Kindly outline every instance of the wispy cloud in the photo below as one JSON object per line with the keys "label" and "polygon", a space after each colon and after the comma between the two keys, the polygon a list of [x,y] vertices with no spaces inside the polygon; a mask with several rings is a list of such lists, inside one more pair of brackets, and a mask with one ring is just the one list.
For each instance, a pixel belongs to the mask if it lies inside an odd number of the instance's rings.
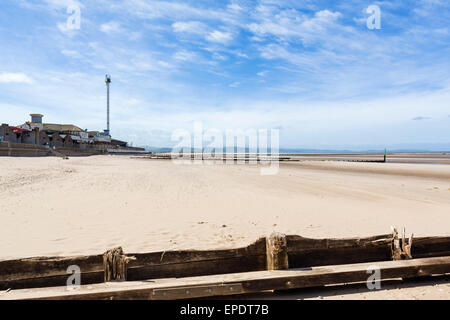
{"label": "wispy cloud", "polygon": [[291,41],[301,41],[305,44],[309,44],[318,40],[321,41],[325,40],[327,34],[338,28],[336,21],[341,17],[341,13],[324,10],[316,12],[312,17],[294,10],[289,9],[276,11],[271,7],[260,6],[257,10],[257,16],[259,21],[248,25],[249,30],[259,38],[263,37],[274,36],[280,40]]}
{"label": "wispy cloud", "polygon": [[17,83],[32,84],[33,82],[32,78],[27,75],[23,73],[1,73],[0,76],[0,83]]}
{"label": "wispy cloud", "polygon": [[74,50],[68,50],[65,49],[61,50],[61,53],[65,56],[73,58],[80,58],[83,56],[80,53]]}
{"label": "wispy cloud", "polygon": [[193,61],[197,59],[197,54],[193,52],[185,50],[180,50],[173,55],[173,57],[175,60],[188,61]]}
{"label": "wispy cloud", "polygon": [[221,43],[227,43],[233,39],[233,37],[231,33],[229,32],[225,32],[217,30],[213,30],[215,31],[210,32],[206,37],[207,40],[212,42]]}
{"label": "wispy cloud", "polygon": [[201,34],[205,34],[208,29],[207,25],[203,23],[196,21],[192,21],[184,22],[180,21],[172,24],[173,31],[179,33],[184,33]]}
{"label": "wispy cloud", "polygon": [[[121,131],[124,135],[137,126],[147,128],[149,139],[171,136],[167,132],[176,127],[189,126],[189,121],[200,119],[211,126],[222,127],[233,125],[244,127],[283,126],[282,144],[294,143],[304,138],[312,142],[363,139],[374,142],[390,139],[378,132],[388,132],[390,136],[409,141],[422,138],[414,131],[420,127],[421,133],[431,140],[450,136],[448,121],[448,102],[450,63],[449,1],[417,0],[413,6],[401,1],[375,1],[382,9],[382,30],[367,30],[366,2],[355,1],[228,0],[224,1],[102,0],[65,1],[53,0],[5,0],[4,14],[0,24],[0,40],[2,44],[0,105],[7,107],[10,116],[33,111],[46,113],[47,117],[68,117],[81,125],[101,129],[104,121],[104,72],[113,74],[112,101],[113,132]],[[67,29],[68,6],[78,4],[81,9],[81,30]],[[16,22],[22,20],[22,13],[29,16],[26,28]],[[309,137],[308,132],[317,132],[321,134]]]}
{"label": "wispy cloud", "polygon": [[117,32],[121,31],[121,28],[120,23],[119,23],[115,21],[110,21],[112,22],[105,23],[100,26],[100,30],[105,33],[110,33]]}

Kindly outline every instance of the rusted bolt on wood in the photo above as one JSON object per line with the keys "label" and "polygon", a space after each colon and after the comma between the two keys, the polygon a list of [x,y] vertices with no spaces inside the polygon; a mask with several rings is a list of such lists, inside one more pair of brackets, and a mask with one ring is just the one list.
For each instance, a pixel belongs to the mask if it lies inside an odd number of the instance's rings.
{"label": "rusted bolt on wood", "polygon": [[136,260],[136,257],[129,257],[124,254],[122,249],[123,248],[119,247],[106,251],[103,256],[104,274],[104,282],[117,281],[127,281],[127,264],[132,260]]}
{"label": "rusted bolt on wood", "polygon": [[267,270],[284,270],[289,268],[287,248],[287,244],[286,235],[278,233],[274,233],[267,237],[266,238],[266,252]]}

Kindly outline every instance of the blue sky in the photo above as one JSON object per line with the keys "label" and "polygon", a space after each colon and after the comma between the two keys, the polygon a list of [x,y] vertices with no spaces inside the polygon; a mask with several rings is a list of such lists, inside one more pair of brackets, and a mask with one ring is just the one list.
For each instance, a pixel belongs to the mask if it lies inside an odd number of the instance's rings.
{"label": "blue sky", "polygon": [[[352,148],[433,146],[437,148],[450,147],[450,2],[445,0],[341,1],[282,0],[176,1],[130,0],[2,0],[0,7],[0,99],[1,121],[13,124],[23,123],[31,112],[44,113],[46,122],[73,123],[84,128],[102,130],[105,126],[105,94],[104,73],[112,75],[112,133],[115,137],[131,141],[136,145],[172,146],[171,135],[176,128],[192,130],[194,121],[201,121],[204,128],[229,129],[280,128],[280,146],[286,148]],[[372,4],[381,8],[381,29],[368,29],[366,21],[370,15],[365,11]],[[67,20],[72,14],[67,8],[75,5],[81,9],[80,29],[67,29]]]}

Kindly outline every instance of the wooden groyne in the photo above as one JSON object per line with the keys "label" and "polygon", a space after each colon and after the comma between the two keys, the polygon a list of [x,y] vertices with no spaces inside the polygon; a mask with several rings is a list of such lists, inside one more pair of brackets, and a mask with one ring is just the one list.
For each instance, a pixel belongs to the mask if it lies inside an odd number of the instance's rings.
{"label": "wooden groyne", "polygon": [[[395,233],[364,238],[338,239],[312,239],[294,235],[275,234],[258,240],[249,246],[235,249],[195,251],[169,251],[146,253],[125,253],[119,248],[98,255],[71,257],[45,257],[0,261],[0,290],[10,290],[0,295],[0,299],[43,298],[78,298],[82,299],[125,298],[152,299],[201,297],[231,294],[227,289],[232,288],[233,294],[255,292],[266,290],[279,290],[321,285],[355,282],[367,279],[367,265],[374,264],[381,267],[383,279],[398,278],[411,278],[427,275],[440,275],[450,273],[450,237],[422,237],[409,240],[400,238]],[[78,292],[67,293],[66,287],[69,266],[76,266],[80,269],[81,288]],[[193,287],[186,294],[179,290],[186,286]],[[161,294],[165,289],[166,295]],[[207,286],[208,290],[201,286]]]}
{"label": "wooden groyne", "polygon": [[154,153],[150,155],[142,158],[153,160],[195,161],[209,161],[247,163],[269,163],[274,161],[279,162],[319,161],[333,161],[360,162],[383,163],[387,161],[386,155],[376,154],[306,154],[280,154],[276,155],[266,154],[235,154],[231,153],[227,154],[226,153],[213,155],[198,153],[188,153],[181,155],[176,155],[169,153]]}
{"label": "wooden groyne", "polygon": [[[82,286],[78,289],[69,290],[65,287],[41,288],[43,289],[7,291],[0,299],[21,300],[169,300],[220,297],[264,292],[278,290],[277,291],[303,288],[318,287],[335,284],[366,282],[368,275],[368,270],[374,270],[374,265],[370,263],[362,263],[321,267],[314,267],[304,270],[298,269],[236,273],[224,275],[215,275],[174,279],[161,279],[142,281],[111,282],[86,286]],[[401,278],[411,278],[444,274],[450,272],[450,257],[442,257],[395,261],[386,261],[378,262],[376,267],[380,274],[379,281]]]}
{"label": "wooden groyne", "polygon": [[182,156],[167,152],[154,153],[150,156],[141,158],[156,160],[190,160],[213,161],[223,162],[230,161],[244,163],[255,163],[276,161],[283,162],[322,161],[354,162],[359,163],[407,163],[430,164],[450,164],[450,152],[435,152],[409,153],[395,152],[383,154],[384,153],[291,153],[283,153],[271,155],[257,154],[247,153],[249,154],[221,154],[219,153],[212,156],[208,154],[194,153],[191,154],[187,153]]}

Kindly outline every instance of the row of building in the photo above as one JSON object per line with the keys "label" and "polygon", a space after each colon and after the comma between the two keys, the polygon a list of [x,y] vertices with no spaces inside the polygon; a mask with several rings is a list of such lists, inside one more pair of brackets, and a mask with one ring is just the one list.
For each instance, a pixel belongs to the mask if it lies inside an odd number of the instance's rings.
{"label": "row of building", "polygon": [[46,145],[52,147],[79,148],[83,149],[92,145],[112,145],[122,147],[127,147],[127,143],[123,141],[112,139],[110,135],[97,131],[92,131],[84,130],[72,124],[57,124],[43,123],[42,119],[44,116],[40,114],[31,114],[31,120],[21,125],[15,126],[11,126],[7,124],[2,124],[0,128],[0,141],[18,143],[41,145]]}

